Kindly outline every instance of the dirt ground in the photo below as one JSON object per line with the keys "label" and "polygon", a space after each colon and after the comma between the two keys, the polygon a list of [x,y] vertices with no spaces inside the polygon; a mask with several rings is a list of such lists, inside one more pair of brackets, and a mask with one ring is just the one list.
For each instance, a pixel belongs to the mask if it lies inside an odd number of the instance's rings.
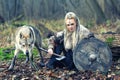
{"label": "dirt ground", "polygon": [[[63,68],[63,69],[58,68],[51,70],[49,70],[45,67],[40,67],[39,64],[39,59],[35,59],[37,60],[34,60],[34,62],[36,65],[38,69],[38,70],[30,68],[30,67],[29,63],[25,64],[24,62],[26,61],[22,60],[16,60],[16,64],[13,71],[9,71],[7,70],[9,65],[10,61],[1,61],[0,64],[1,64],[0,67],[0,80],[120,80],[120,64],[119,66],[118,61],[116,62],[117,61],[113,61],[113,64],[107,74],[97,72],[87,71],[84,72],[72,70],[70,71]],[[45,60],[47,60],[46,58]]]}

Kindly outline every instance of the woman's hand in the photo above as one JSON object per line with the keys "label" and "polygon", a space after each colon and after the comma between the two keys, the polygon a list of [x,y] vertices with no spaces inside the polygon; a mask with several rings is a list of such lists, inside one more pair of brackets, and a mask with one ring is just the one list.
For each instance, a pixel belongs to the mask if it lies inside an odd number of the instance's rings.
{"label": "woman's hand", "polygon": [[53,49],[48,49],[48,54],[52,55],[53,53]]}

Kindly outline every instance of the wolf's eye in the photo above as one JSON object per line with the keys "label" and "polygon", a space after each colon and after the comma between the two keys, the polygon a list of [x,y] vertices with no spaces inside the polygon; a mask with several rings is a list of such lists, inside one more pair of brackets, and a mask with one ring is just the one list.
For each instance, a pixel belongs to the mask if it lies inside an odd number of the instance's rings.
{"label": "wolf's eye", "polygon": [[32,44],[28,44],[29,48],[31,45]]}
{"label": "wolf's eye", "polygon": [[24,43],[22,46],[25,47]]}

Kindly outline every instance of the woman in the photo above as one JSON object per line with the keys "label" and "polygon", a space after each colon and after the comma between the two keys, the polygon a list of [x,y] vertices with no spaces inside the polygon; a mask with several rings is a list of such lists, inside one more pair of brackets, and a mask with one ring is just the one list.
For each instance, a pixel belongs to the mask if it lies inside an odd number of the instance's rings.
{"label": "woman", "polygon": [[[57,66],[56,65],[56,64],[60,66],[64,66],[68,69],[72,69],[74,68],[73,57],[72,59],[73,55],[73,51],[75,48],[77,44],[78,43],[84,38],[88,38],[91,32],[86,28],[82,25],[80,23],[79,19],[76,15],[76,14],[72,12],[68,12],[65,17],[65,29],[63,31],[59,32],[55,35],[50,37],[49,40],[48,48],[48,52],[51,56],[51,57],[47,64],[46,65],[47,67],[51,69]],[[62,53],[63,52],[66,58],[64,60],[58,61],[56,59],[57,56],[53,55],[53,53],[60,54]]]}

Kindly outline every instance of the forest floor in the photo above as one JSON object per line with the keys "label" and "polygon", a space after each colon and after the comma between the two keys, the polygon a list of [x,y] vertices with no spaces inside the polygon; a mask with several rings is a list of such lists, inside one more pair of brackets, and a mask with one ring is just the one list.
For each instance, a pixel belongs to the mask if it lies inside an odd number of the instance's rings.
{"label": "forest floor", "polygon": [[[9,66],[10,62],[9,60],[7,61],[1,61],[0,64],[1,64],[0,67],[0,80],[120,80],[120,64],[118,60],[116,62],[116,57],[112,57],[115,59],[113,59],[113,63],[110,69],[107,74],[99,73],[100,72],[84,71],[85,72],[72,70],[67,70],[64,68],[58,68],[50,70],[45,67],[40,67],[39,64],[39,58],[34,59],[34,63],[35,63],[38,69],[38,70],[31,68],[30,67],[29,63],[23,63],[25,62],[24,59],[20,60],[17,59],[16,62],[16,64],[13,71],[9,71],[7,70]],[[49,59],[48,58],[44,58],[45,62]]]}

